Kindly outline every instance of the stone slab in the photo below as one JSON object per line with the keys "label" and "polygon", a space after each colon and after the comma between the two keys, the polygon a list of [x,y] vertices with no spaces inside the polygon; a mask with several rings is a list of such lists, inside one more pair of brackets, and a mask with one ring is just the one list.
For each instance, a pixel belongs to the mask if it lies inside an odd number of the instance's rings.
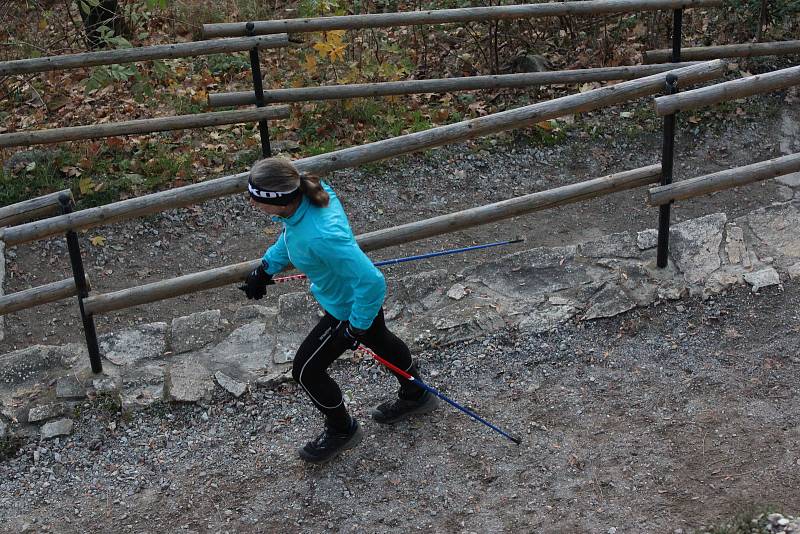
{"label": "stone slab", "polygon": [[173,319],[171,325],[171,347],[173,352],[177,354],[199,349],[213,342],[218,338],[221,325],[221,310],[208,310]]}
{"label": "stone slab", "polygon": [[64,415],[66,412],[66,405],[63,403],[51,403],[49,404],[35,406],[29,410],[28,417],[28,422],[31,423],[43,421]]}
{"label": "stone slab", "polygon": [[247,384],[237,380],[234,378],[220,371],[217,371],[214,376],[218,384],[224,389],[233,395],[237,398],[244,394],[247,389]]}
{"label": "stone slab", "polygon": [[135,364],[141,360],[160,357],[166,350],[166,340],[168,325],[163,322],[144,324],[137,328],[103,335],[99,339],[100,350],[102,355],[112,363],[122,366]]}
{"label": "stone slab", "polygon": [[757,292],[762,288],[780,284],[780,278],[778,273],[773,267],[768,267],[751,273],[747,273],[743,276],[745,281],[752,286],[752,291]]}
{"label": "stone slab", "polygon": [[38,377],[47,372],[56,372],[68,368],[78,357],[72,345],[60,346],[36,345],[19,350],[0,355],[0,383],[7,384],[19,384]]}
{"label": "stone slab", "polygon": [[166,390],[169,399],[178,402],[197,402],[210,400],[215,384],[210,371],[204,366],[191,360],[187,360],[172,365],[169,370],[166,383]]}
{"label": "stone slab", "polygon": [[40,431],[42,439],[51,439],[57,437],[71,434],[74,426],[74,421],[70,419],[59,419],[61,420],[52,421],[43,425]]}
{"label": "stone slab", "polygon": [[670,234],[670,253],[678,269],[682,272],[687,283],[692,284],[702,284],[709,275],[721,266],[721,260],[719,252],[723,236],[723,230],[728,217],[722,213],[717,213],[690,220],[672,226]]}

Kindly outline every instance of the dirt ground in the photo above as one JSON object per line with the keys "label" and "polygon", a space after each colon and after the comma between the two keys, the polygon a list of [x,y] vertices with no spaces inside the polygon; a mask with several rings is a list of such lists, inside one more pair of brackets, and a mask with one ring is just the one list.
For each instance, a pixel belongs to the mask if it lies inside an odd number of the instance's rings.
{"label": "dirt ground", "polygon": [[755,295],[743,288],[714,300],[662,304],[607,320],[567,325],[545,336],[509,331],[463,346],[419,354],[430,383],[501,427],[524,438],[518,447],[448,406],[413,422],[386,429],[369,421],[366,411],[394,389],[393,381],[368,360],[338,362],[333,373],[343,385],[353,414],[365,424],[365,442],[325,467],[307,467],[296,456],[295,447],[314,436],[320,422],[294,384],[256,391],[239,401],[219,398],[209,406],[157,406],[125,418],[96,406],[83,410],[73,435],[59,443],[27,444],[16,459],[0,464],[5,492],[2,531],[73,532],[499,532],[699,532],[706,526],[723,524],[744,511],[769,509],[790,512],[798,510],[800,474],[800,403],[795,391],[800,363],[797,347],[800,289],[795,285]]}

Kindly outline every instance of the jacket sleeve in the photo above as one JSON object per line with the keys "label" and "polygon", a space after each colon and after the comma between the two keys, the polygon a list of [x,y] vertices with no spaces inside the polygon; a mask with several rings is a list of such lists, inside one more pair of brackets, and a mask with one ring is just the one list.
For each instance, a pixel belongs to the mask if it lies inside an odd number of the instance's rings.
{"label": "jacket sleeve", "polygon": [[289,263],[289,258],[285,240],[285,230],[280,233],[280,234],[274,243],[265,253],[261,259],[268,264],[267,271],[268,274],[273,275],[283,270]]}
{"label": "jacket sleeve", "polygon": [[331,271],[335,273],[350,286],[354,299],[349,320],[350,324],[356,328],[364,330],[368,329],[377,315],[383,303],[386,293],[386,283],[383,275],[358,246],[354,239],[341,237],[327,240],[325,253],[320,259]]}

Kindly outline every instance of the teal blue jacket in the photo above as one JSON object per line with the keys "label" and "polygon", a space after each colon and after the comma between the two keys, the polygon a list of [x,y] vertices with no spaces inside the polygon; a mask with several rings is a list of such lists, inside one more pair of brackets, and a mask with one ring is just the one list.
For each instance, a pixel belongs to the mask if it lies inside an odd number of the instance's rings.
{"label": "teal blue jacket", "polygon": [[272,221],[283,223],[283,230],[275,242],[264,254],[268,274],[273,275],[281,271],[290,263],[306,275],[311,283],[310,289],[321,307],[339,320],[348,320],[354,327],[365,330],[369,328],[382,306],[386,291],[386,284],[383,276],[357,244],[341,204],[333,190],[325,182],[321,184],[330,197],[329,205],[323,208],[313,205],[305,195],[294,214],[287,218],[273,216]]}

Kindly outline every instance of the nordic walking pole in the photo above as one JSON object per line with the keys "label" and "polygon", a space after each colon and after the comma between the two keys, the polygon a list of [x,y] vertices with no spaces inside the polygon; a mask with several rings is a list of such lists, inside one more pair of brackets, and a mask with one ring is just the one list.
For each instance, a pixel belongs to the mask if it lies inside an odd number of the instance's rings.
{"label": "nordic walking pole", "polygon": [[405,378],[440,398],[464,413],[494,430],[518,445],[521,444],[521,438],[510,435],[466,408],[457,403],[414,376],[390,363],[368,348],[361,344],[359,348],[368,354],[380,363],[392,371]]}
{"label": "nordic walking pole", "polygon": [[[513,240],[502,241],[485,244],[459,248],[406,257],[384,260],[373,263],[376,267],[423,259],[465,252],[475,250],[524,242],[524,238],[517,238]],[[275,278],[273,278],[273,282],[280,283],[295,280],[305,279],[307,275],[301,274]]]}

